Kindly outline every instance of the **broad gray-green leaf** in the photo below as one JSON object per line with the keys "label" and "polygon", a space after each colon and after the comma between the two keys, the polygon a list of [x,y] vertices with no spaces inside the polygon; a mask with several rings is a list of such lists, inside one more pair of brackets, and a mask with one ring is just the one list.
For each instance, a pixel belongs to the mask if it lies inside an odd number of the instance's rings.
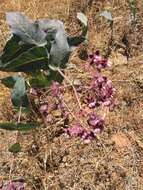
{"label": "broad gray-green leaf", "polygon": [[1,68],[0,66],[0,70],[4,71],[15,72],[34,72],[34,71],[39,69],[43,69],[47,68],[48,61],[47,54],[47,49],[44,47],[33,47],[23,52],[18,56],[8,62],[4,64],[2,64]]}
{"label": "broad gray-green leaf", "polygon": [[83,26],[87,26],[87,21],[88,21],[86,16],[84,16],[86,15],[81,12],[79,12],[78,14],[77,12],[77,17],[79,21],[83,24],[85,25]]}
{"label": "broad gray-green leaf", "polygon": [[52,46],[51,44],[50,56],[50,60],[49,62],[52,66],[52,64],[56,66],[60,66],[66,64],[68,60],[67,57],[69,57],[70,51],[69,45],[67,39],[66,33],[64,27],[63,22],[59,21],[61,20],[55,20],[41,19],[37,21],[38,26],[39,24],[40,29],[44,30],[47,34],[47,35],[48,40],[52,40],[51,41]]}
{"label": "broad gray-green leaf", "polygon": [[107,11],[104,11],[99,15],[105,17],[107,20],[112,22],[113,20],[113,18],[111,12],[110,12],[106,10]]}
{"label": "broad gray-green leaf", "polygon": [[13,131],[17,130],[20,131],[27,131],[33,129],[34,129],[39,125],[32,123],[17,123],[19,124],[13,123],[0,123],[0,129],[8,130]]}
{"label": "broad gray-green leaf", "polygon": [[59,29],[62,29],[64,32],[64,26],[63,22],[59,21],[61,20],[51,19],[53,20],[47,19],[41,19],[37,21],[38,26],[39,24],[40,29],[47,33],[48,35],[53,34],[53,37]]}
{"label": "broad gray-green leaf", "polygon": [[14,106],[18,106],[27,107],[29,104],[27,95],[26,90],[25,79],[23,78],[18,78],[14,86],[12,93],[12,102]]}
{"label": "broad gray-green leaf", "polygon": [[38,46],[42,46],[46,45],[47,41],[46,40],[46,33],[42,30],[39,27],[36,23],[28,19],[28,17],[19,12],[9,12],[7,13],[6,14],[6,20],[11,29],[13,34],[15,34],[20,37],[21,40],[26,43],[30,44],[34,44]]}
{"label": "broad gray-green leaf", "polygon": [[21,151],[21,147],[19,143],[16,143],[12,145],[9,147],[9,152],[11,152],[15,154]]}
{"label": "broad gray-green leaf", "polygon": [[51,65],[60,66],[64,66],[68,61],[69,56],[71,52],[70,49],[67,39],[67,37],[64,30],[61,28],[59,28],[56,33],[55,36],[55,38],[52,44],[51,50],[50,53],[50,58],[49,62]]}

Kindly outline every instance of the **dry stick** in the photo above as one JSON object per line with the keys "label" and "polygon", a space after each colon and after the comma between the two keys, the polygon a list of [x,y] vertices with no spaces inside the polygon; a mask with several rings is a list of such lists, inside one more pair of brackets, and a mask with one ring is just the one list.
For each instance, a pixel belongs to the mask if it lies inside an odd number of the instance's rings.
{"label": "dry stick", "polygon": [[77,120],[76,116],[74,114],[70,109],[67,104],[63,101],[64,104],[69,112],[75,120]]}
{"label": "dry stick", "polygon": [[[13,155],[12,163],[11,163],[9,175],[9,179],[11,180],[12,171],[15,159],[15,155]],[[17,123],[20,123],[22,110],[22,107],[20,106],[19,110]],[[16,144],[18,140],[19,131],[17,131],[16,136]]]}
{"label": "dry stick", "polygon": [[18,117],[18,119],[17,123],[20,123],[22,110],[22,107],[20,106]]}
{"label": "dry stick", "polygon": [[81,121],[83,120],[79,120],[81,119],[76,117],[76,116],[71,110],[65,102],[63,100],[63,102],[67,109],[74,119],[80,123],[84,128],[86,128],[85,124]]}
{"label": "dry stick", "polygon": [[[17,123],[20,123],[21,119],[22,110],[22,106],[20,106],[19,110]],[[16,143],[18,140],[19,130],[18,132],[17,130]]]}
{"label": "dry stick", "polygon": [[57,70],[61,75],[72,87],[76,98],[78,103],[78,105],[81,111],[82,108],[79,97],[78,96],[77,92],[74,86],[68,77],[65,75],[64,74],[60,69],[57,69]]}

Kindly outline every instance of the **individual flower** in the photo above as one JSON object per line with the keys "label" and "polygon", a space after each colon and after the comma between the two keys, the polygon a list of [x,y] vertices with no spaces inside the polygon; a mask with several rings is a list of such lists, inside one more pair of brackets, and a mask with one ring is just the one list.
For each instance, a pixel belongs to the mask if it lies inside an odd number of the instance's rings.
{"label": "individual flower", "polygon": [[[92,97],[93,100],[91,101],[96,101],[96,104],[106,106],[111,106],[114,101],[114,96],[116,91],[112,84],[112,81],[107,79],[107,77],[103,76],[102,76],[98,74],[99,75],[94,76],[91,82],[90,94],[95,94],[95,97]],[[88,102],[90,106],[90,102],[93,103],[90,101],[88,101]]]}
{"label": "individual flower", "polygon": [[89,118],[87,122],[88,122],[89,126],[91,126],[93,130],[96,130],[94,131],[96,134],[97,129],[96,131],[97,128],[99,133],[99,130],[101,132],[103,130],[104,126],[104,119],[94,113],[90,113],[92,114],[89,114]]}
{"label": "individual flower", "polygon": [[94,134],[93,130],[87,129],[89,130],[85,130],[82,136],[82,138],[85,143],[89,143],[93,140],[95,139],[96,135],[97,134]]}
{"label": "individual flower", "polygon": [[46,119],[47,123],[52,124],[54,123],[54,119],[52,114],[48,114],[46,117]]}
{"label": "individual flower", "polygon": [[49,104],[45,103],[41,105],[39,109],[40,113],[44,115],[47,115],[48,113],[48,105]]}
{"label": "individual flower", "polygon": [[80,124],[76,123],[78,124],[75,124],[64,131],[70,136],[75,137],[82,137],[83,133],[84,133],[84,129],[83,128]]}
{"label": "individual flower", "polygon": [[111,63],[108,59],[101,56],[99,50],[98,50],[94,53],[89,55],[89,57],[88,61],[90,65],[95,66],[97,67],[95,68],[99,71],[101,71],[101,69],[103,69],[107,67],[111,66]]}
{"label": "individual flower", "polygon": [[39,97],[42,95],[42,91],[41,93],[40,89],[31,88],[30,91],[30,93],[32,96]]}
{"label": "individual flower", "polygon": [[54,97],[58,97],[59,96],[61,92],[60,88],[60,84],[57,82],[53,82],[50,88],[51,90],[51,95]]}

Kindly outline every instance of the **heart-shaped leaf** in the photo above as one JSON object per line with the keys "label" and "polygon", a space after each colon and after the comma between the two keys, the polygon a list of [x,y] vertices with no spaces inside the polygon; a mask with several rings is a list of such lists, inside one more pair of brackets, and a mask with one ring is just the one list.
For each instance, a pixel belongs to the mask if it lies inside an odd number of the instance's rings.
{"label": "heart-shaped leaf", "polygon": [[33,47],[29,49],[21,52],[21,54],[15,57],[9,61],[5,63],[4,63],[0,66],[0,70],[4,71],[17,72],[34,72],[34,71],[39,69],[43,69],[47,68],[48,57],[47,56],[47,49],[44,47]]}
{"label": "heart-shaped leaf", "polygon": [[68,61],[70,53],[71,53],[69,45],[67,39],[66,35],[63,29],[61,28],[59,28],[56,33],[55,36],[54,42],[52,44],[50,52],[50,57],[49,64],[56,66],[60,66],[62,65],[64,66]]}
{"label": "heart-shaped leaf", "polygon": [[20,77],[17,79],[12,92],[12,99],[11,97],[13,105],[16,106],[26,107],[29,106],[29,103],[26,91],[25,79],[21,77]]}
{"label": "heart-shaped leaf", "polygon": [[47,44],[46,37],[46,33],[42,30],[39,27],[36,23],[30,20],[26,16],[19,12],[9,12],[7,13],[6,14],[6,20],[9,25],[11,28],[13,34],[15,34],[20,37],[21,40],[26,43],[30,44],[34,44],[38,46],[45,46]]}
{"label": "heart-shaped leaf", "polygon": [[65,65],[68,61],[69,56],[71,52],[70,53],[70,48],[68,43],[67,38],[64,27],[63,22],[59,21],[61,20],[55,20],[41,19],[37,21],[37,22],[40,28],[46,32],[47,34],[47,39],[51,41],[50,57],[49,64],[57,66]]}
{"label": "heart-shaped leaf", "polygon": [[14,35],[7,41],[7,42],[2,54],[1,59],[3,65],[8,62],[14,59],[22,53],[33,47],[33,45],[29,44],[22,44],[20,38],[18,36]]}
{"label": "heart-shaped leaf", "polygon": [[53,81],[56,81],[60,83],[63,81],[63,77],[60,75],[58,71],[55,71],[49,68],[48,73],[49,74],[45,75],[42,73],[37,74],[30,79],[29,82],[32,88],[33,87],[47,87],[51,85]]}
{"label": "heart-shaped leaf", "polygon": [[[50,39],[52,39],[50,40],[54,39],[54,36],[59,29],[63,30],[64,34],[65,32],[64,25],[62,21],[54,19],[50,20],[51,19],[41,19],[35,22],[39,25],[40,29],[47,33],[48,38],[49,37],[49,36],[53,38],[49,38]],[[52,35],[52,36],[50,35],[51,33]]]}

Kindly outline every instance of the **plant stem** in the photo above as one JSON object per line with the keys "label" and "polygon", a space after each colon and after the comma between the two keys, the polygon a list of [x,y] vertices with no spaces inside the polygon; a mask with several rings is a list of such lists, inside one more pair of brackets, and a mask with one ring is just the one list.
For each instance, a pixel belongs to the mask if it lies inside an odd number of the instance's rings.
{"label": "plant stem", "polygon": [[71,115],[75,120],[76,121],[77,121],[85,128],[86,128],[85,124],[83,122],[79,117],[77,119],[77,116],[73,113],[69,107],[65,102],[64,100],[63,103],[64,104]]}
{"label": "plant stem", "polygon": [[18,115],[18,119],[17,123],[20,123],[22,110],[22,107],[20,106]]}
{"label": "plant stem", "polygon": [[[13,168],[14,166],[15,158],[15,154],[13,154],[13,156],[10,167],[9,178],[11,181]],[[22,110],[22,106],[21,105],[19,109],[18,116],[17,123],[20,123]],[[15,143],[19,142],[18,141],[19,131],[16,132],[16,136],[15,140],[16,142]]]}
{"label": "plant stem", "polygon": [[78,96],[77,92],[74,86],[68,77],[59,69],[57,69],[57,70],[66,81],[72,86],[76,99],[77,99],[78,105],[81,111],[82,108],[79,97]]}

